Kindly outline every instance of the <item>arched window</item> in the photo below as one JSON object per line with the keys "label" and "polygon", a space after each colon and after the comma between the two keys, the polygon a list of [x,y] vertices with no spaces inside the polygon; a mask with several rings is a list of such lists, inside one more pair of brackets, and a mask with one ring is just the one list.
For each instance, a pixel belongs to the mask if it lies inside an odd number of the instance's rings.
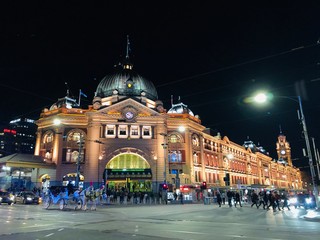
{"label": "arched window", "polygon": [[[79,157],[79,151],[81,151],[80,160],[78,161],[83,162],[85,158],[85,144],[84,140],[85,138],[85,134],[82,130],[78,129],[74,129],[67,133],[66,139],[67,143],[66,144],[66,148],[64,149],[63,158],[63,162],[77,162]],[[79,146],[80,142],[81,140],[81,146],[80,144]]]}
{"label": "arched window", "polygon": [[52,143],[54,139],[53,132],[50,131],[50,132],[45,133],[44,137],[43,138],[43,143],[45,144]]}
{"label": "arched window", "polygon": [[177,134],[170,134],[169,138],[168,139],[170,143],[178,143],[182,141],[181,138],[182,137]]}
{"label": "arched window", "polygon": [[197,146],[198,147],[200,145],[199,138],[197,135],[193,135],[192,138],[192,142],[193,146]]}
{"label": "arched window", "polygon": [[123,153],[116,156],[112,159],[110,161],[107,165],[107,168],[110,169],[146,169],[150,168],[150,166],[148,162],[143,158],[140,155],[132,153]]}

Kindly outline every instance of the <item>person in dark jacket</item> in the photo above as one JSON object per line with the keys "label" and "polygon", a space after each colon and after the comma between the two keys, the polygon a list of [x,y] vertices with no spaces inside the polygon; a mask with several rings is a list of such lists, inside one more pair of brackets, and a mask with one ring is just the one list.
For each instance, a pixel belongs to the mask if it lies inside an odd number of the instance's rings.
{"label": "person in dark jacket", "polygon": [[229,190],[227,191],[227,195],[228,203],[229,207],[232,207],[232,203],[233,193]]}
{"label": "person in dark jacket", "polygon": [[290,212],[289,203],[288,205],[288,200],[289,200],[287,195],[288,194],[284,193],[282,195],[283,200],[284,200],[282,208],[283,211],[286,206],[287,208]]}
{"label": "person in dark jacket", "polygon": [[219,207],[221,207],[222,200],[221,195],[219,191],[218,190],[216,194],[217,200],[217,204],[218,202]]}
{"label": "person in dark jacket", "polygon": [[241,208],[242,207],[241,203],[241,199],[239,191],[236,191],[235,196],[235,208],[237,205],[238,202]]}
{"label": "person in dark jacket", "polygon": [[255,204],[258,209],[258,195],[255,191],[254,189],[251,195],[251,199],[252,203],[251,206],[252,208]]}
{"label": "person in dark jacket", "polygon": [[265,209],[264,192],[265,191],[260,190],[260,191],[258,195],[258,203],[257,208],[259,208],[262,204],[264,209]]}
{"label": "person in dark jacket", "polygon": [[275,197],[275,196],[274,192],[270,192],[269,197],[269,205],[267,206],[267,210],[271,209],[269,208],[272,207],[274,212],[276,212]]}

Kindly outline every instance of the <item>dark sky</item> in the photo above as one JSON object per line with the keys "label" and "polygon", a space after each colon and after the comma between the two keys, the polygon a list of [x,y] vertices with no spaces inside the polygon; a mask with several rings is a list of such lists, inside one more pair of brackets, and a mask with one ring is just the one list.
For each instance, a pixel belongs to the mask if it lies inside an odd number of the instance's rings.
{"label": "dark sky", "polygon": [[[204,125],[220,132],[222,136],[228,136],[230,140],[242,145],[247,136],[257,144],[264,146],[275,159],[275,143],[281,128],[292,146],[293,158],[301,158],[293,164],[307,167],[307,160],[302,157],[302,149],[305,143],[302,134],[302,127],[297,118],[298,103],[278,96],[294,96],[301,95],[309,134],[320,144],[319,124],[320,112],[319,94],[320,84],[320,36],[319,5],[296,4],[292,1],[282,1],[276,5],[270,5],[268,1],[258,1],[256,5],[242,1],[225,1],[224,5],[220,3],[202,3],[205,1],[183,1],[174,4],[170,1],[163,1],[143,3],[136,1],[103,1],[99,3],[74,1],[8,1],[8,3],[0,3],[0,106],[1,110],[0,123],[6,123],[15,117],[24,116],[38,118],[42,109],[49,106],[59,98],[65,96],[67,81],[72,94],[77,98],[80,89],[88,95],[88,99],[82,98],[84,104],[91,104],[94,92],[100,80],[113,71],[113,66],[118,63],[125,54],[126,44],[126,35],[130,35],[131,49],[131,59],[137,72],[154,83],[157,88],[159,97],[169,110],[171,94],[176,102],[180,95],[183,102],[189,106],[194,113],[200,116]],[[262,107],[246,103],[244,99],[260,89],[264,89],[273,93],[274,98],[268,106]]]}

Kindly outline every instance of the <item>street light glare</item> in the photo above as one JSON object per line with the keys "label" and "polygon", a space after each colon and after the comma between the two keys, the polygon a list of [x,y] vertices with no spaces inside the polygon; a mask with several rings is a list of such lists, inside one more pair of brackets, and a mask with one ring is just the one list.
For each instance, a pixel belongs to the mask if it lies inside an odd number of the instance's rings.
{"label": "street light glare", "polygon": [[184,126],[180,126],[179,128],[179,132],[184,132],[185,131],[185,127]]}
{"label": "street light glare", "polygon": [[54,125],[60,125],[61,124],[61,120],[59,119],[54,119]]}
{"label": "street light glare", "polygon": [[264,93],[260,93],[258,94],[254,97],[254,101],[258,103],[263,103],[267,101],[267,95]]}

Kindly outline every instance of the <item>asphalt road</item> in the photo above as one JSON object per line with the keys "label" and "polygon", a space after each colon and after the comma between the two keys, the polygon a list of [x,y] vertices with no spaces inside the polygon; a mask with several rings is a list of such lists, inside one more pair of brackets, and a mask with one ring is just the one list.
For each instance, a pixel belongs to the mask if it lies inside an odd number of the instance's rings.
{"label": "asphalt road", "polygon": [[41,205],[0,205],[0,240],[35,240],[39,239],[54,240],[66,240],[75,239],[79,240],[114,239],[120,240],[125,239],[147,240],[176,239],[192,240],[225,239],[250,239],[269,240],[288,239],[292,240],[319,239],[320,227],[320,222],[316,220],[308,220],[302,217],[307,213],[304,209],[295,209],[276,212],[253,208],[247,205],[242,207],[230,208],[225,205],[220,208],[216,205],[191,204],[177,205],[150,205],[128,206],[98,206],[96,211],[77,211],[70,209],[60,210],[55,205],[48,210],[43,209]]}

